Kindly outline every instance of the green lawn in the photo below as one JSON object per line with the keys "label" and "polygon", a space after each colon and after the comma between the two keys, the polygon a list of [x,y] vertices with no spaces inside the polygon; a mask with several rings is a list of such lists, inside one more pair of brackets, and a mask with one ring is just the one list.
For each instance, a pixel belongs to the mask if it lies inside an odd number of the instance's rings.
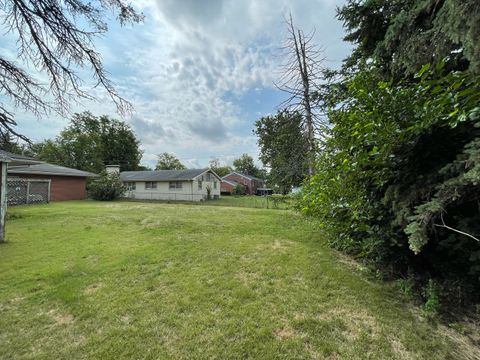
{"label": "green lawn", "polygon": [[370,281],[329,249],[310,226],[289,211],[231,207],[125,202],[106,203],[83,201],[10,209],[17,217],[7,223],[8,243],[0,246],[0,358],[63,359],[150,359],[165,358],[188,359],[306,359],[310,358],[349,359],[459,359],[478,356],[477,350],[453,330],[424,321],[396,294],[384,284]]}
{"label": "green lawn", "polygon": [[185,204],[205,206],[217,206],[240,207],[254,208],[273,209],[281,209],[283,210],[288,208],[291,201],[284,197],[278,195],[262,196],[247,195],[243,196],[226,195],[221,197],[220,199],[210,200],[203,202],[189,202],[165,200],[144,200],[124,199],[123,201],[148,203],[177,204],[185,205]]}

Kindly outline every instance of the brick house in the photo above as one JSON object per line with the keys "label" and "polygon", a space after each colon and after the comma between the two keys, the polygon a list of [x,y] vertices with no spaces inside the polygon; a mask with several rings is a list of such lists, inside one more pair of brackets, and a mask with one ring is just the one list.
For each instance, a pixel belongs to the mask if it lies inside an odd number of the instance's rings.
{"label": "brick house", "polygon": [[265,188],[265,180],[249,175],[244,174],[237,172],[233,172],[222,177],[221,187],[221,191],[227,193],[232,193],[236,185],[240,184],[245,187],[245,194],[252,195],[256,194],[258,188]]}
{"label": "brick house", "polygon": [[81,200],[86,198],[86,184],[87,178],[99,176],[98,175],[88,172],[47,163],[39,163],[39,164],[20,166],[9,166],[8,171],[8,180],[20,179],[41,180],[49,181],[50,187],[47,201]]}

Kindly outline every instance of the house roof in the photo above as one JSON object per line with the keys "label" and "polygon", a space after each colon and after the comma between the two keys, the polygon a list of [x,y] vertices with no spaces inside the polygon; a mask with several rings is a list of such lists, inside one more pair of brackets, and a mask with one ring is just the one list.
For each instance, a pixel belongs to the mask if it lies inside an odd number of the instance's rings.
{"label": "house roof", "polygon": [[237,175],[245,178],[249,180],[254,180],[265,181],[265,180],[260,178],[245,174],[238,172],[233,172],[224,176],[222,179],[224,179],[231,175]]}
{"label": "house roof", "polygon": [[95,177],[99,175],[93,173],[75,169],[52,164],[46,163],[39,163],[41,164],[36,164],[24,166],[9,166],[8,171],[9,174],[23,174],[46,175],[68,176],[81,177]]}
{"label": "house roof", "polygon": [[231,185],[231,186],[235,186],[240,183],[238,183],[238,182],[234,180],[226,179],[222,178],[222,182],[224,182]]}
{"label": "house roof", "polygon": [[139,171],[125,171],[120,173],[120,179],[123,181],[176,181],[191,180],[207,171],[211,170],[207,168],[201,169],[172,170]]}
{"label": "house roof", "polygon": [[17,154],[12,153],[4,150],[0,150],[0,161],[7,162],[11,164],[9,165],[19,165],[38,164],[43,162],[28,156]]}

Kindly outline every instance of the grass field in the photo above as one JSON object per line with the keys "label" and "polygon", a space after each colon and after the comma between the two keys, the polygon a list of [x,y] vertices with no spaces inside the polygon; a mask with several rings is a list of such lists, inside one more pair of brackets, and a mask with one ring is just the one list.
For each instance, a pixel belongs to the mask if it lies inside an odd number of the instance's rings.
{"label": "grass field", "polygon": [[371,281],[356,270],[354,266],[331,251],[312,228],[289,211],[231,207],[123,202],[107,203],[85,201],[16,208],[11,210],[16,218],[8,222],[7,232],[8,242],[0,246],[0,359],[151,359],[164,358],[187,359],[324,359],[476,359],[480,352],[454,330],[425,321],[391,289],[384,284]]}

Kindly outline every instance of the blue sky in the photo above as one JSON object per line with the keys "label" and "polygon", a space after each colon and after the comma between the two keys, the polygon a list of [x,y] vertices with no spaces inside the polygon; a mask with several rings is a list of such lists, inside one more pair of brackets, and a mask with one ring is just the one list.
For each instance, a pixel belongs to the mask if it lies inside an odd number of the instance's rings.
{"label": "blue sky", "polygon": [[[307,31],[316,28],[316,42],[324,48],[328,66],[337,67],[348,52],[349,46],[341,40],[343,36],[342,24],[335,18],[335,8],[344,2],[339,0],[203,0],[143,0],[134,2],[145,15],[144,24],[121,27],[113,19],[109,19],[109,33],[96,41],[97,50],[101,52],[104,64],[121,95],[132,102],[136,112],[124,119],[130,124],[141,141],[144,152],[143,164],[153,166],[157,154],[165,151],[175,153],[188,167],[204,167],[213,156],[228,164],[244,152],[256,158],[258,153],[255,137],[252,132],[254,122],[262,116],[274,113],[285,95],[274,88],[273,84],[278,74],[279,49],[285,36],[284,16],[291,10],[296,25]],[[32,114],[15,111],[19,125],[18,129],[36,141],[54,137],[68,123],[68,119],[54,115],[37,120]],[[114,106],[101,89],[88,88],[90,72],[82,70],[86,88],[98,97],[98,102],[83,102],[72,106],[72,112],[88,110],[97,115],[106,114],[118,117]],[[7,50],[15,53],[15,43],[4,38],[0,46],[3,55]]]}

